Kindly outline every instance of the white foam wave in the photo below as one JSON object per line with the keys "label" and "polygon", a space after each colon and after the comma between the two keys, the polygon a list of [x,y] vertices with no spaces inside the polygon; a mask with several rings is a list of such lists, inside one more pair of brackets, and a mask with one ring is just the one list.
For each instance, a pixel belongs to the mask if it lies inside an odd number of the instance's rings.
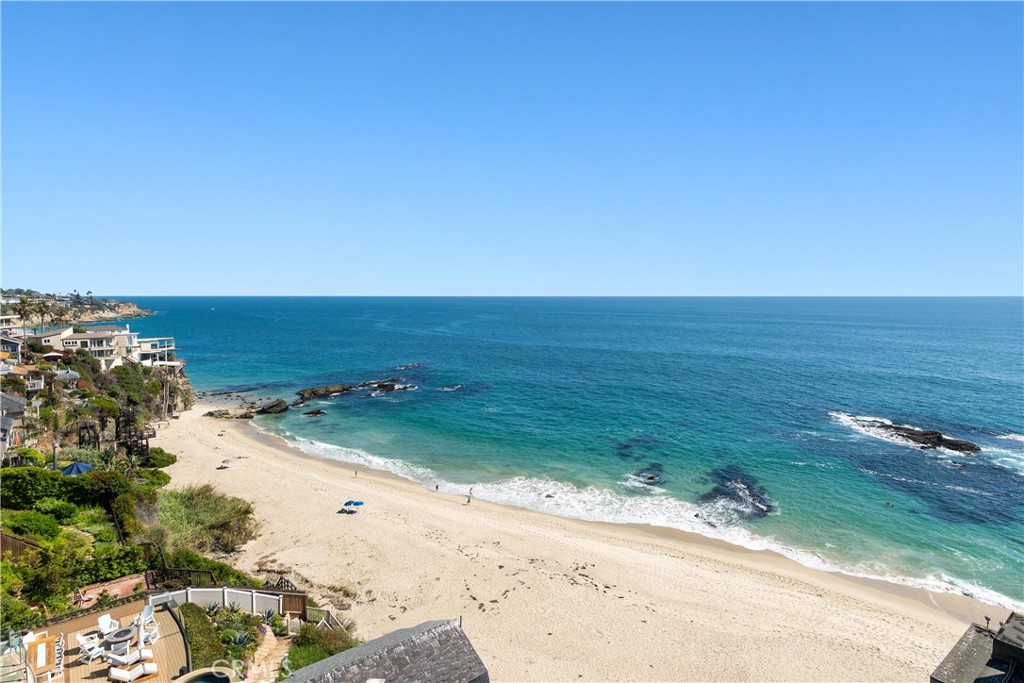
{"label": "white foam wave", "polygon": [[358,449],[348,448],[304,438],[286,431],[279,435],[306,453],[327,459],[354,463],[389,472],[416,482],[436,484],[443,493],[465,495],[472,486],[474,497],[492,502],[580,520],[624,524],[647,524],[695,533],[753,550],[777,552],[810,568],[923,588],[931,591],[970,595],[986,603],[1023,611],[1024,605],[994,591],[945,575],[916,578],[895,574],[886,566],[872,564],[844,565],[827,560],[814,551],[787,546],[771,538],[757,535],[734,524],[736,509],[722,500],[709,505],[696,505],[664,494],[662,488],[639,485],[651,495],[636,495],[636,489],[625,480],[619,483],[620,490],[594,486],[581,487],[547,478],[518,476],[492,482],[461,484],[443,480],[431,469],[397,460],[379,457]]}
{"label": "white foam wave", "polygon": [[369,468],[388,472],[416,482],[430,481],[437,479],[436,474],[428,468],[412,464],[399,460],[379,457],[362,450],[338,446],[298,436],[288,431],[283,431],[280,435],[291,444],[308,454],[331,460],[359,464]]}
{"label": "white foam wave", "polygon": [[1024,442],[1024,434],[1010,433],[1008,434],[1000,435],[996,438],[1007,440],[1011,440],[1019,442]]}

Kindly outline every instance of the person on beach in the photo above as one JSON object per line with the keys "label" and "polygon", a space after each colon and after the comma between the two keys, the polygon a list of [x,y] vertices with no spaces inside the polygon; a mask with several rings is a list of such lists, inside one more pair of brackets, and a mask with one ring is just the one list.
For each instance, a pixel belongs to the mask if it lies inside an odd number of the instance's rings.
{"label": "person on beach", "polygon": [[473,493],[473,488],[471,487],[467,496],[467,503],[465,504],[469,505],[470,504]]}

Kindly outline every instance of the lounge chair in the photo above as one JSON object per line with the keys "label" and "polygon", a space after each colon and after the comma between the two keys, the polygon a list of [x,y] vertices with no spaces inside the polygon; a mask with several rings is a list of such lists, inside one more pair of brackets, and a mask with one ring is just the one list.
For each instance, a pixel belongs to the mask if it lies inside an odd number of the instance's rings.
{"label": "lounge chair", "polygon": [[141,642],[144,644],[151,644],[155,642],[160,638],[159,629],[159,624],[150,629],[142,628],[140,634]]}
{"label": "lounge chair", "polygon": [[104,649],[95,636],[91,638],[82,636],[81,634],[77,634],[76,639],[79,645],[79,650],[81,655],[80,660],[90,663],[104,654]]}
{"label": "lounge chair", "polygon": [[115,667],[111,667],[108,672],[108,679],[122,683],[129,683],[136,681],[147,680],[156,676],[158,672],[156,663],[147,662],[145,663],[140,663],[130,670]]}
{"label": "lounge chair", "polygon": [[143,627],[151,624],[155,624],[156,622],[154,614],[154,607],[151,605],[146,605],[141,612],[139,624]]}
{"label": "lounge chair", "polygon": [[104,636],[108,635],[108,634],[121,628],[119,622],[111,618],[110,613],[99,616],[98,621],[98,626],[100,633]]}
{"label": "lounge chair", "polygon": [[137,663],[141,660],[153,660],[153,651],[149,649],[136,648],[123,655],[113,654],[108,654],[107,659],[108,663],[115,665],[117,667],[126,667]]}

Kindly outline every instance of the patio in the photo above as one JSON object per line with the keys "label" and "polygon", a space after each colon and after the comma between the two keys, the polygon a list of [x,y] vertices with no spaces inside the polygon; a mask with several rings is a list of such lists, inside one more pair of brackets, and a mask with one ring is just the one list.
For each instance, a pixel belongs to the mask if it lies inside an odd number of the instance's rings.
{"label": "patio", "polygon": [[[107,681],[110,667],[105,657],[98,657],[90,663],[81,660],[76,635],[96,634],[98,630],[98,617],[105,613],[123,626],[129,626],[141,613],[147,602],[142,600],[92,613],[69,621],[51,625],[45,628],[50,638],[62,633],[65,645],[63,675],[50,679],[67,683],[77,683],[81,681]],[[143,646],[153,651],[153,660],[157,665],[158,673],[146,680],[167,681],[177,677],[180,669],[186,665],[185,639],[175,619],[166,607],[161,606],[156,609],[154,617],[159,628],[160,637],[154,642]],[[131,649],[139,648],[138,635],[131,640]],[[43,681],[47,680],[46,672],[36,675],[36,680]]]}

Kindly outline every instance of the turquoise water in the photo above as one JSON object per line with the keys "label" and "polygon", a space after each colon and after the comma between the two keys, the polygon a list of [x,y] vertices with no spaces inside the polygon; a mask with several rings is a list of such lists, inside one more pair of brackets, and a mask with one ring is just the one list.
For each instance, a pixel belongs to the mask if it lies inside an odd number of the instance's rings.
{"label": "turquoise water", "polygon": [[[297,388],[396,376],[418,389],[369,398],[364,391],[311,402],[300,410],[259,419],[260,427],[284,436],[311,453],[387,469],[452,492],[474,487],[474,496],[577,518],[656,524],[694,531],[750,547],[776,549],[808,565],[969,594],[1010,607],[1024,604],[1024,312],[1021,299],[726,299],[166,298],[133,298],[159,314],[131,322],[140,333],[175,335],[197,390],[242,390],[292,399]],[[983,447],[975,456],[919,449],[857,426],[850,416],[873,416],[970,440]],[[661,482],[649,486],[634,476],[643,469],[660,474]],[[321,418],[300,415],[314,407],[327,411]]]}

